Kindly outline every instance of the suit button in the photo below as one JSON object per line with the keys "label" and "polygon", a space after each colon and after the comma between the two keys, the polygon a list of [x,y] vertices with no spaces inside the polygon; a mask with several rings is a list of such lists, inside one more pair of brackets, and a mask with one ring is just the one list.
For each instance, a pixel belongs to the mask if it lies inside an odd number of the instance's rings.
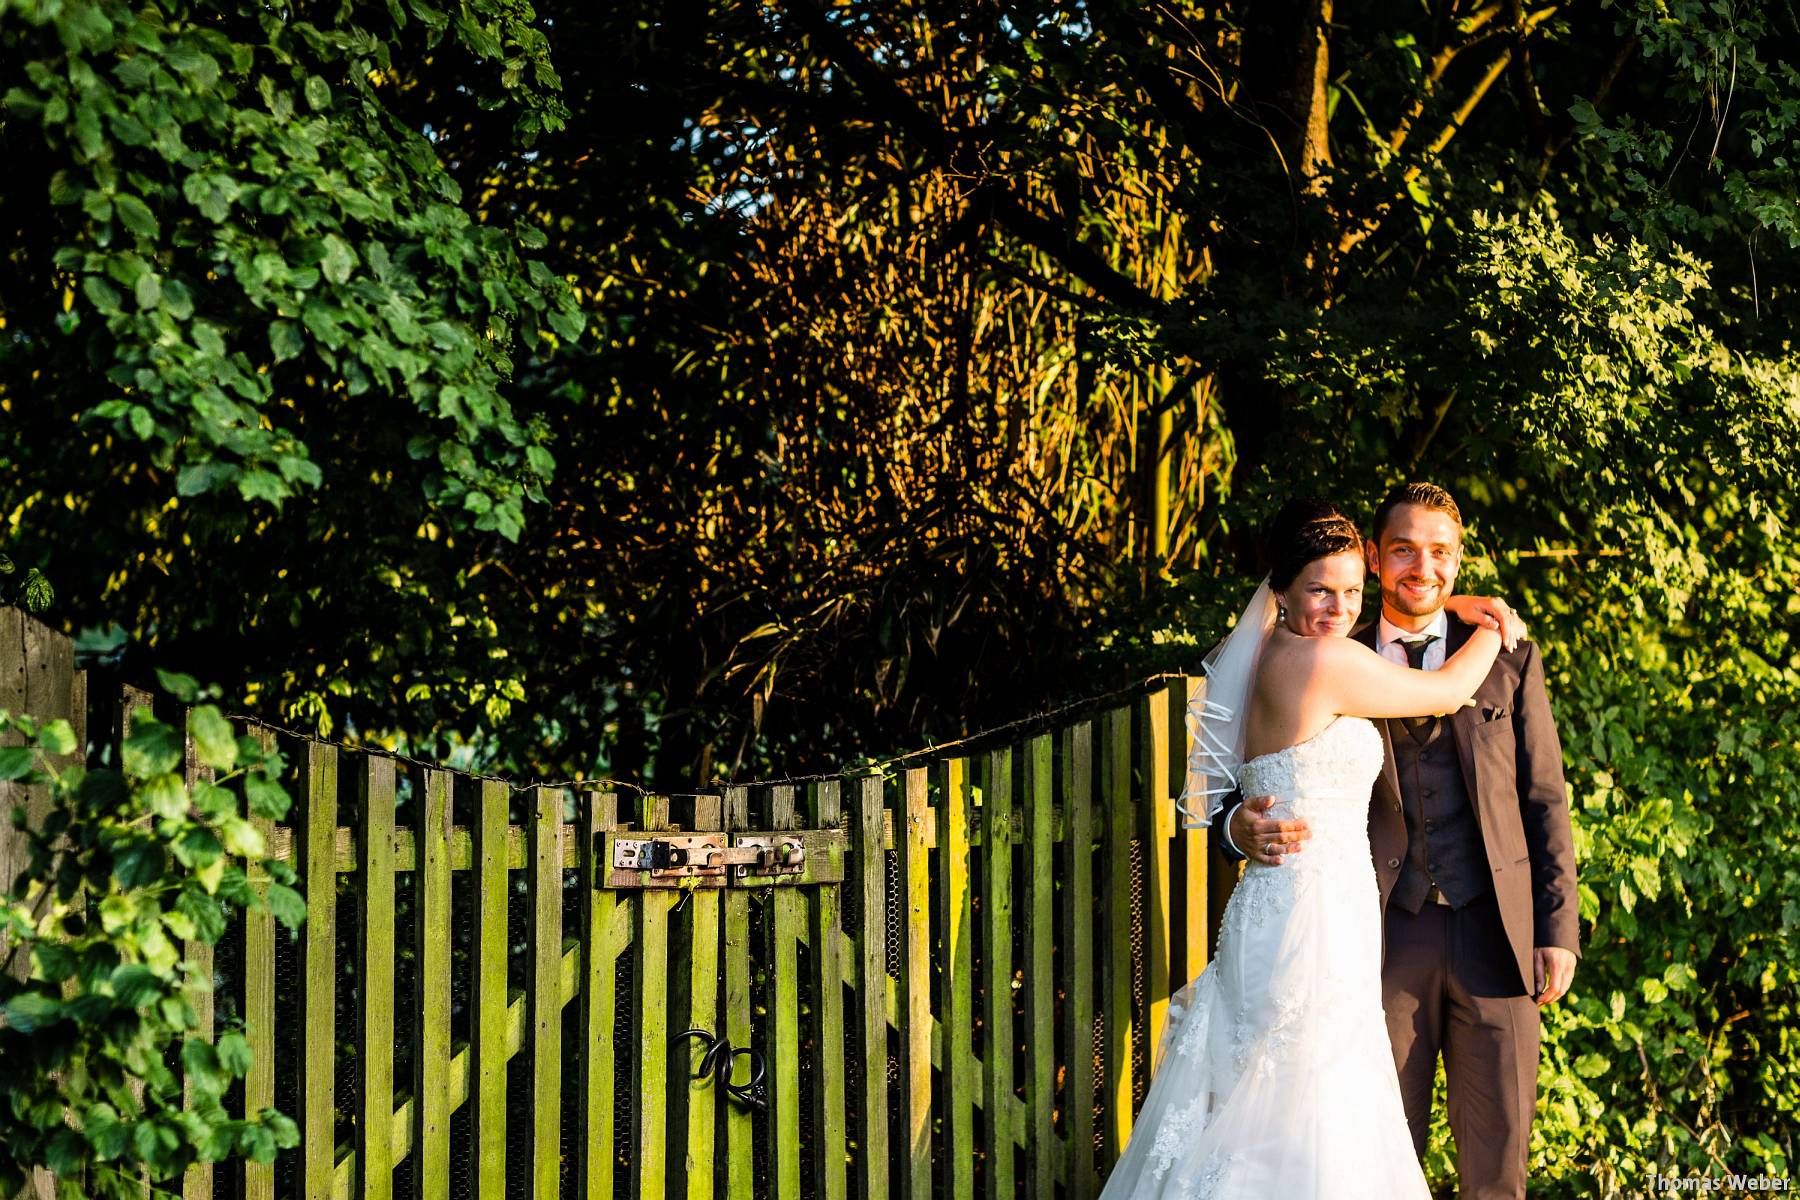
{"label": "suit button", "polygon": [[1435,875],[1436,871],[1438,870],[1438,864],[1434,862],[1429,862],[1427,865],[1427,870]]}
{"label": "suit button", "polygon": [[1425,827],[1427,831],[1433,831],[1435,828],[1435,824],[1433,820],[1427,820],[1425,823]]}
{"label": "suit button", "polygon": [[1397,801],[1393,805],[1394,812],[1403,812],[1403,805]]}
{"label": "suit button", "polygon": [[1398,869],[1400,865],[1400,860],[1397,858],[1391,858],[1387,860],[1387,865],[1389,869]]}

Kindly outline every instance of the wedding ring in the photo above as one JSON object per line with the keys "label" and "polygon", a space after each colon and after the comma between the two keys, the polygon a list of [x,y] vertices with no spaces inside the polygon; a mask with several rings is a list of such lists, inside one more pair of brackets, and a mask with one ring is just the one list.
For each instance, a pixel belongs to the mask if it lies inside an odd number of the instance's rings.
{"label": "wedding ring", "polygon": [[1276,851],[1276,843],[1265,843],[1265,855],[1273,855]]}

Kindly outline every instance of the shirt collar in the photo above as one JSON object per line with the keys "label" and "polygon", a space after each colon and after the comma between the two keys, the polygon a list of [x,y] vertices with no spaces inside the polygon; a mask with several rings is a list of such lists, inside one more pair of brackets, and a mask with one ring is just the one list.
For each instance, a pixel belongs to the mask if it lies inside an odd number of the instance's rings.
{"label": "shirt collar", "polygon": [[1383,652],[1394,641],[1402,639],[1410,639],[1425,635],[1436,635],[1441,641],[1447,639],[1448,627],[1447,611],[1440,609],[1431,625],[1419,633],[1407,631],[1392,623],[1384,614],[1379,619],[1377,633],[1377,652]]}

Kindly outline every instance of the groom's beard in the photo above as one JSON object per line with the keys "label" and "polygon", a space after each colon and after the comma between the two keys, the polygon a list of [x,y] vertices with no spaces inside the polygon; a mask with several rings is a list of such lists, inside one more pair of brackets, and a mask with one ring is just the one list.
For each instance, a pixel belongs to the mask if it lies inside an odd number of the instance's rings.
{"label": "groom's beard", "polygon": [[[1406,580],[1391,588],[1383,587],[1383,603],[1393,610],[1408,616],[1418,618],[1432,617],[1444,607],[1445,600],[1451,594],[1451,581],[1418,578]],[[1408,584],[1424,585],[1419,589],[1408,589]]]}

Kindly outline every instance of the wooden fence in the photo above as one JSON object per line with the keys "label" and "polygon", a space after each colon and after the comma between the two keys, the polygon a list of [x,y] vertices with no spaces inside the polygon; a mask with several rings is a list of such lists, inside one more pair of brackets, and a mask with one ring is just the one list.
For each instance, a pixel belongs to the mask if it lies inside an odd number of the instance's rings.
{"label": "wooden fence", "polygon": [[[310,740],[286,741],[295,809],[268,842],[298,870],[309,918],[296,939],[250,913],[211,952],[217,992],[204,1020],[244,1020],[256,1063],[232,1103],[279,1106],[299,1123],[303,1143],[270,1166],[236,1162],[190,1173],[189,1197],[767,1198],[1084,1197],[1095,1194],[1142,1101],[1172,990],[1203,966],[1234,874],[1208,849],[1204,833],[1176,830],[1171,796],[1186,769],[1189,680],[1148,686],[1137,699],[971,753],[947,754],[895,773],[677,797],[525,787]],[[0,707],[84,712],[93,741],[124,726],[144,696],[84,678],[63,640],[22,615],[0,609]],[[745,863],[691,872],[710,855]],[[36,693],[12,684],[37,672]]]}

